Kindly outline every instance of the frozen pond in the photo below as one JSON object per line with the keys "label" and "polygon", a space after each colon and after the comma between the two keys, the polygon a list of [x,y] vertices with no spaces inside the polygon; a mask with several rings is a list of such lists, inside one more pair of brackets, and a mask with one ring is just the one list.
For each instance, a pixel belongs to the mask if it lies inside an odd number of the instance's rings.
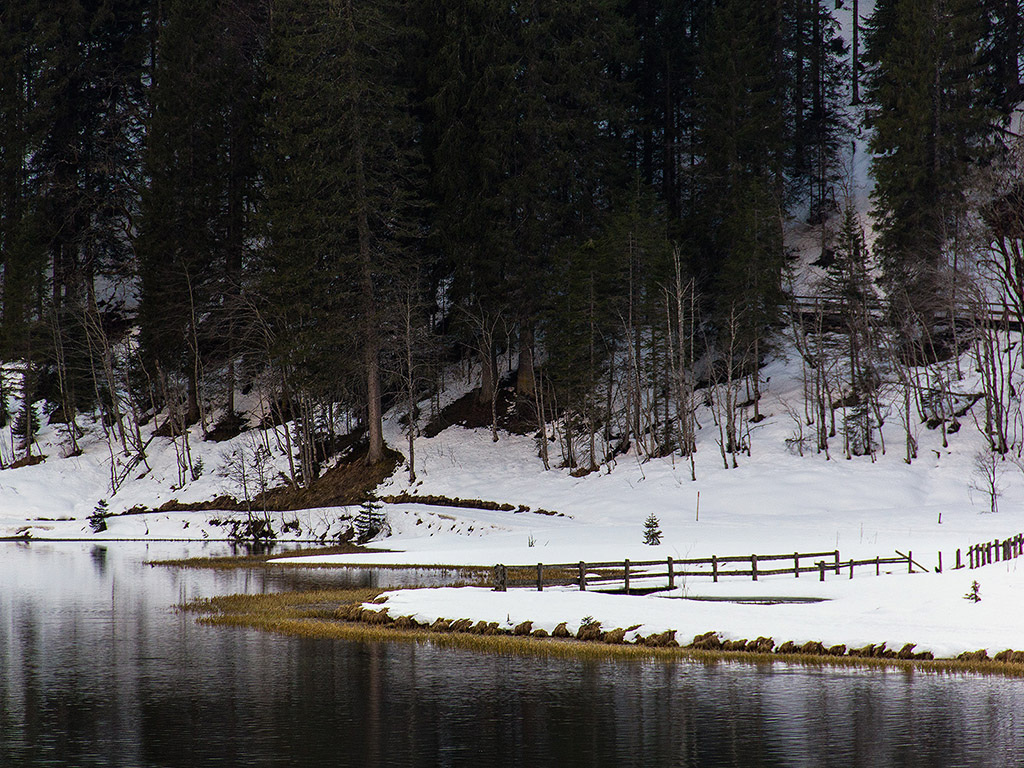
{"label": "frozen pond", "polygon": [[[824,670],[785,666],[606,661],[581,662],[500,656],[405,643],[359,643],[278,637],[242,629],[205,627],[172,609],[176,603],[216,594],[311,586],[324,572],[287,571],[269,578],[263,570],[213,572],[148,566],[147,559],[226,553],[214,545],[105,543],[0,543],[0,766],[448,766],[647,766],[1006,766],[1024,764],[1024,681],[992,677]],[[375,575],[364,572],[356,578],[374,584]]]}

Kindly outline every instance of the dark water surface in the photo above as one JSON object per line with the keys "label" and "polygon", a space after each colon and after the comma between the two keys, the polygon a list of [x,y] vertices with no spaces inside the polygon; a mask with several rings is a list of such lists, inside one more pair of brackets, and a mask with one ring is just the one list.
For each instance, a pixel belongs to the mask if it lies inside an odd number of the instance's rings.
{"label": "dark water surface", "polygon": [[992,677],[824,670],[785,666],[606,661],[581,662],[498,656],[405,643],[359,643],[278,637],[243,629],[203,627],[172,606],[194,598],[241,591],[258,592],[303,586],[323,572],[288,572],[269,578],[261,571],[186,571],[145,565],[147,559],[225,553],[210,545],[0,543],[0,766],[698,766],[1024,766],[1024,681]]}

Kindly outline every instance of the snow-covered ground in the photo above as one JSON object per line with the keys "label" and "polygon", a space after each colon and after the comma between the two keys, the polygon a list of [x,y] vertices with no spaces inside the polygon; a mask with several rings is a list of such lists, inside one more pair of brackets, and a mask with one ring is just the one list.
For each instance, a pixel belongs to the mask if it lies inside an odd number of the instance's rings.
{"label": "snow-covered ground", "polygon": [[[417,438],[417,481],[410,486],[404,466],[377,491],[480,499],[557,511],[560,515],[399,504],[385,506],[393,535],[374,543],[389,552],[309,559],[311,563],[522,564],[773,554],[839,550],[842,560],[892,556],[909,550],[930,572],[908,574],[898,565],[880,577],[870,567],[819,582],[816,575],[721,579],[691,577],[680,581],[674,596],[823,597],[820,603],[757,605],[585,593],[571,589],[513,590],[503,594],[477,588],[401,591],[388,597],[391,615],[481,619],[516,624],[527,619],[548,630],[564,620],[573,629],[590,616],[609,628],[639,625],[638,634],[674,629],[682,642],[711,629],[731,639],[771,636],[775,639],[854,646],[885,641],[896,649],[909,641],[940,656],[986,647],[991,655],[1007,647],[1024,649],[1023,558],[972,569],[951,570],[956,550],[1024,531],[1024,472],[1011,461],[999,462],[999,512],[993,513],[975,462],[985,443],[969,413],[944,449],[939,431],[916,426],[920,457],[909,465],[903,461],[901,421],[892,414],[885,424],[886,454],[844,460],[835,441],[831,460],[812,451],[797,457],[786,442],[796,427],[783,405],[798,402],[797,364],[780,358],[765,370],[764,421],[752,428],[752,456],[741,456],[739,468],[724,469],[709,414],[703,414],[694,482],[687,462],[679,457],[642,461],[630,453],[589,476],[577,478],[564,469],[544,470],[533,438],[505,434],[494,444],[488,431],[451,427],[433,439]],[[97,424],[87,426],[80,457],[60,459],[62,440],[58,427],[44,424],[37,447],[49,458],[42,464],[0,472],[0,536],[106,539],[224,539],[226,527],[212,523],[238,513],[186,512],[114,515],[102,533],[93,533],[86,519],[101,498],[115,514],[141,503],[153,507],[170,498],[191,502],[241,490],[223,467],[227,456],[251,438],[245,434],[226,444],[192,440],[193,459],[203,458],[203,471],[180,486],[173,447],[167,438],[154,438],[148,452],[149,471],[139,466],[113,496],[110,492],[110,454]],[[299,523],[281,539],[329,537],[350,509],[316,509],[272,514],[277,530],[286,522]],[[664,535],[658,547],[643,544],[644,520],[653,512]],[[405,447],[396,416],[386,425],[389,445]],[[981,602],[963,599],[976,579]],[[934,573],[941,551],[944,573]]]}

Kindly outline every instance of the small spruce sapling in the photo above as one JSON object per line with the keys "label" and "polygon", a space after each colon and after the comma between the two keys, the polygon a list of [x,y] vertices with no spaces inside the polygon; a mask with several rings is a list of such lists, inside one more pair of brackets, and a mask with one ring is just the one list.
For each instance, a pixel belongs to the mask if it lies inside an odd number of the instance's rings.
{"label": "small spruce sapling", "polygon": [[382,533],[390,533],[390,527],[386,515],[382,510],[382,505],[373,498],[364,501],[356,518],[355,525],[358,543],[366,543]]}
{"label": "small spruce sapling", "polygon": [[644,544],[654,546],[660,544],[662,533],[659,528],[659,521],[653,512],[652,512],[645,521],[644,526]]}
{"label": "small spruce sapling", "polygon": [[105,499],[100,499],[95,505],[93,513],[87,518],[90,528],[95,534],[107,530],[106,518],[109,516],[108,503]]}
{"label": "small spruce sapling", "polygon": [[979,592],[979,583],[975,580],[974,580],[969,591],[964,595],[964,599],[976,603],[982,601]]}

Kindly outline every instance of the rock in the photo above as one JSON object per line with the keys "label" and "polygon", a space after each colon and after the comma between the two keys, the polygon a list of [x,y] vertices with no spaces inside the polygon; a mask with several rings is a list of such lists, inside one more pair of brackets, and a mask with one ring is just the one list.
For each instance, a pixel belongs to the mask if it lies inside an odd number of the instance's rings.
{"label": "rock", "polygon": [[1014,653],[1012,649],[1007,649],[996,654],[993,658],[993,660],[998,662],[1005,663],[1010,662]]}
{"label": "rock", "polygon": [[622,644],[624,641],[626,630],[622,628],[617,628],[606,633],[603,641],[608,644]]}
{"label": "rock", "polygon": [[545,638],[550,636],[547,631],[543,629],[537,629],[532,632],[530,636],[537,638]]}
{"label": "rock", "polygon": [[567,622],[562,622],[555,627],[552,631],[551,636],[558,638],[567,638],[571,636],[567,628]]}
{"label": "rock", "polygon": [[516,626],[511,633],[515,636],[528,636],[532,631],[533,621],[524,621]]}
{"label": "rock", "polygon": [[977,662],[985,661],[989,660],[987,652],[984,648],[973,652],[964,652],[957,656],[957,660]]}
{"label": "rock", "polygon": [[686,647],[697,650],[722,650],[722,642],[717,633],[712,631],[699,635],[695,636],[691,644]]}
{"label": "rock", "polygon": [[746,651],[758,653],[772,653],[775,645],[773,638],[768,638],[761,636],[752,642],[748,642]]}
{"label": "rock", "polygon": [[1010,663],[1019,664],[1024,664],[1024,651],[1014,651],[1010,659]]}
{"label": "rock", "polygon": [[799,652],[803,654],[814,655],[827,655],[826,650],[821,642],[817,641],[810,641],[799,647]]}
{"label": "rock", "polygon": [[498,626],[497,622],[491,622],[487,623],[481,634],[488,636],[492,636],[502,634]]}
{"label": "rock", "polygon": [[[652,634],[646,640],[645,645],[652,647],[679,647],[679,643],[675,639],[675,630],[666,630],[665,632]],[[715,639],[717,642],[717,635]]]}

